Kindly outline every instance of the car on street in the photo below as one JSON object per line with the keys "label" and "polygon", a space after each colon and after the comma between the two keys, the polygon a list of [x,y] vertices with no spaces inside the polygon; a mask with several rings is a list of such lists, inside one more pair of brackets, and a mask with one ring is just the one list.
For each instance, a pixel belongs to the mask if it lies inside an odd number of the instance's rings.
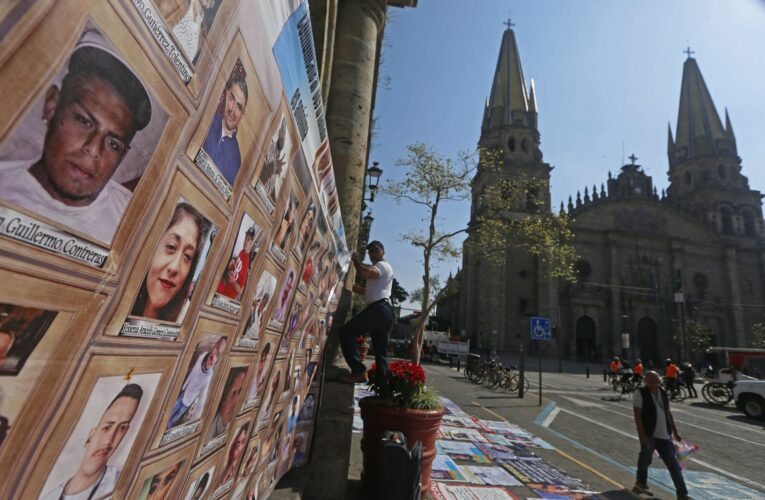
{"label": "car on street", "polygon": [[748,416],[754,418],[765,419],[765,380],[741,380],[734,383],[733,392],[736,406]]}

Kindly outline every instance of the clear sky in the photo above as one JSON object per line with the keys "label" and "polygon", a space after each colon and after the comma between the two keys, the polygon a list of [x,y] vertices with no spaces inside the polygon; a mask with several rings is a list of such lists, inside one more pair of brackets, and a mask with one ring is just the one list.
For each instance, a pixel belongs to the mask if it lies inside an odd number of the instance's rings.
{"label": "clear sky", "polygon": [[[626,156],[634,153],[659,190],[667,187],[667,123],[676,128],[684,50],[690,45],[723,122],[726,106],[729,112],[743,169],[753,189],[765,191],[765,1],[761,0],[540,0],[526,1],[472,0],[421,0],[415,9],[393,9],[387,26],[380,82],[390,78],[390,86],[379,85],[376,104],[377,129],[369,162],[377,160],[384,171],[382,181],[403,176],[403,168],[393,164],[405,154],[407,145],[421,140],[445,156],[454,156],[457,151],[475,148],[479,137],[484,102],[490,90],[504,25],[509,15],[512,20],[526,80],[535,79],[543,159],[554,167],[551,181],[553,208],[587,186],[607,181],[608,171],[617,174]],[[418,251],[400,240],[400,234],[425,227],[425,214],[412,205],[398,205],[381,196],[371,207],[374,218],[371,237],[383,241],[398,280],[408,292],[421,287],[422,268]],[[463,226],[469,218],[469,202],[446,207],[441,226],[447,230]],[[437,272],[444,279],[461,265],[461,259],[439,265]]]}

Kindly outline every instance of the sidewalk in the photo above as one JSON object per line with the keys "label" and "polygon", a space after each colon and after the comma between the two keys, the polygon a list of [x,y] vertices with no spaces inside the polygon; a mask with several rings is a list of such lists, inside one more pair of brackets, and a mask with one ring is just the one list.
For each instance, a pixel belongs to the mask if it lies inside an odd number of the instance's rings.
{"label": "sidewalk", "polygon": [[[475,495],[479,498],[491,493],[493,498],[536,498],[557,494],[554,498],[597,498],[581,480],[544,459],[538,455],[553,446],[508,421],[478,419],[470,416],[449,400],[445,400],[447,411],[439,438],[439,454],[434,465],[434,493],[438,499],[456,498],[462,494]],[[321,404],[316,425],[314,442],[310,461],[306,466],[292,469],[280,481],[270,499],[369,499],[362,489],[360,478],[363,462],[360,445],[361,433],[354,430],[354,403],[364,394],[365,386],[353,386],[334,382],[333,379],[348,370],[339,353],[327,367]],[[613,491],[606,494],[602,498],[633,498],[629,493]],[[565,363],[564,369],[582,373],[585,368],[576,363]],[[542,364],[551,369],[557,366],[557,360],[548,360]],[[356,427],[360,432],[360,418],[357,417]]]}

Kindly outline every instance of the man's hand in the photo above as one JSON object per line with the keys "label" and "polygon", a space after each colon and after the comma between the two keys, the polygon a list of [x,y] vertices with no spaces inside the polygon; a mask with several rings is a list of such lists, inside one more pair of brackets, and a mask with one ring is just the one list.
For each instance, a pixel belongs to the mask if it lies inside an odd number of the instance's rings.
{"label": "man's hand", "polygon": [[650,439],[646,434],[642,433],[639,435],[639,439],[642,447],[648,447],[650,443]]}

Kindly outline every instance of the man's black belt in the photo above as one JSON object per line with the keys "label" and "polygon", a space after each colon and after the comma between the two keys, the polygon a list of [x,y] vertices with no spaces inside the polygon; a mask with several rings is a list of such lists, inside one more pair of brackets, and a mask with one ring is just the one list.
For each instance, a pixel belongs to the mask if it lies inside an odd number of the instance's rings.
{"label": "man's black belt", "polygon": [[385,303],[388,305],[392,307],[392,305],[389,298],[385,298],[378,300],[369,304],[370,306],[372,305],[376,305],[380,303]]}

